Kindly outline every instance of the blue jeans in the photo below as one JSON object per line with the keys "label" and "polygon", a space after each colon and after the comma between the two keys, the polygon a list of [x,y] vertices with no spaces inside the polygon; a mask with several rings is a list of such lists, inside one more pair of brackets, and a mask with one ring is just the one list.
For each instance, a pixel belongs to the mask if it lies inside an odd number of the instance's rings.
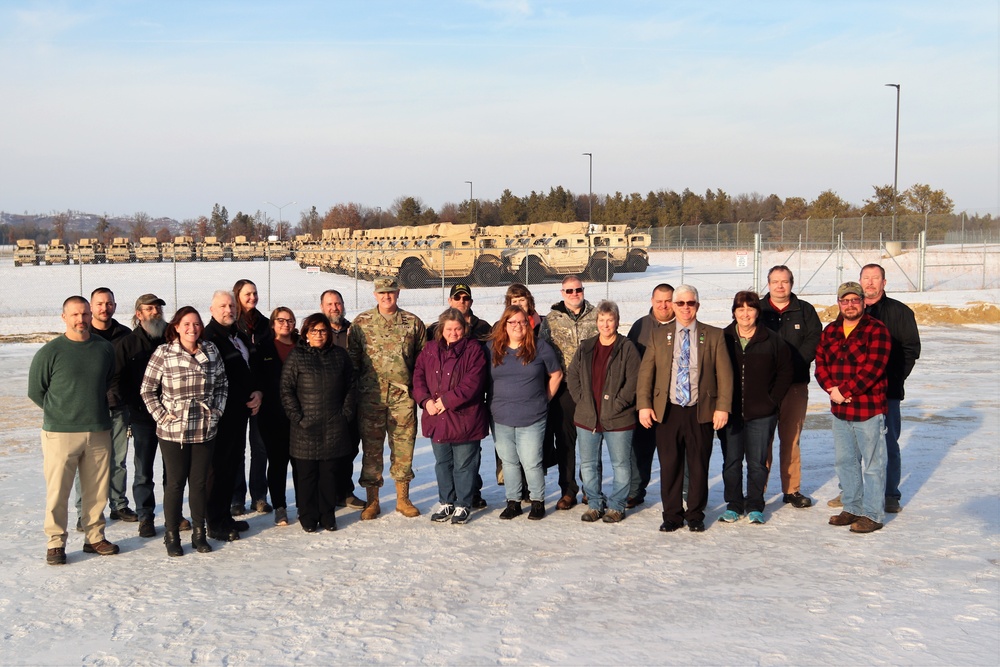
{"label": "blue jeans", "polygon": [[[259,500],[266,500],[268,495],[267,477],[266,473],[267,461],[267,450],[261,432],[258,426],[258,416],[252,416],[249,421],[250,427],[250,433],[249,437],[251,458],[249,477],[250,500],[253,503]],[[247,482],[245,466],[246,447],[240,453],[237,471],[237,477],[232,500],[232,505],[242,505],[246,502]]]}
{"label": "blue jeans", "polygon": [[[624,513],[631,484],[632,466],[632,446],[633,430],[598,433],[577,426],[577,442],[579,447],[581,476],[589,508],[600,510],[606,507]],[[613,470],[613,481],[611,495],[606,497],[602,490],[601,460],[602,452],[601,447],[602,441],[606,443]]]}
{"label": "blue jeans", "polygon": [[135,503],[135,508],[140,520],[153,520],[156,503],[154,491],[153,467],[158,447],[158,440],[155,430],[155,423],[135,422],[131,426],[133,439],[134,461],[133,495]]}
{"label": "blue jeans", "polygon": [[[118,510],[126,508],[130,505],[126,494],[127,478],[127,471],[126,462],[128,446],[129,409],[125,407],[111,410],[112,426],[111,430],[112,452],[110,461],[111,471],[108,493],[108,505],[111,510]],[[75,480],[76,507],[77,515],[82,516],[81,511],[82,505],[79,472]]]}
{"label": "blue jeans", "polygon": [[480,463],[480,440],[456,444],[431,442],[435,458],[435,470],[439,491],[439,501],[443,504],[450,504],[470,510]]}
{"label": "blue jeans", "polygon": [[[544,418],[533,424],[525,427],[506,426],[495,422],[492,424],[496,451],[502,460],[504,470],[514,471],[522,465],[531,501],[544,501],[545,489],[544,470],[542,466],[542,448],[547,420]],[[505,487],[506,499],[510,501],[521,501],[522,485],[519,474],[505,476]]]}
{"label": "blue jeans", "polygon": [[864,421],[856,422],[833,417],[833,431],[835,450],[835,466],[842,491],[843,510],[854,515],[867,517],[879,523],[883,523],[886,482],[886,431],[884,414]]}
{"label": "blue jeans", "polygon": [[885,421],[886,430],[887,470],[886,474],[885,495],[898,500],[902,497],[899,487],[901,479],[901,460],[899,444],[898,440],[901,432],[901,400],[888,399],[888,409]]}
{"label": "blue jeans", "polygon": [[[723,465],[724,496],[728,509],[741,514],[754,511],[763,512],[765,504],[764,496],[768,475],[767,461],[770,453],[770,444],[778,419],[778,414],[747,421],[733,420],[719,433],[724,460]],[[746,495],[743,492],[743,464],[745,458],[747,469]]]}

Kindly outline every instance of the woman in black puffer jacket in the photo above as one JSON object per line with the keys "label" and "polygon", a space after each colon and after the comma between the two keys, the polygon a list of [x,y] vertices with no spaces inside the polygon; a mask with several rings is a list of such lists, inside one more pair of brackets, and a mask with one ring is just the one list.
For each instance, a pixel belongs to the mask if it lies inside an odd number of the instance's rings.
{"label": "woman in black puffer jacket", "polygon": [[349,422],[355,410],[353,370],[346,352],[332,343],[331,327],[325,315],[317,313],[306,318],[302,326],[301,338],[283,366],[281,378],[281,403],[290,422],[290,454],[295,462],[296,476],[296,498],[299,522],[306,532],[314,532],[320,525],[328,531],[336,530],[335,459],[350,452]]}

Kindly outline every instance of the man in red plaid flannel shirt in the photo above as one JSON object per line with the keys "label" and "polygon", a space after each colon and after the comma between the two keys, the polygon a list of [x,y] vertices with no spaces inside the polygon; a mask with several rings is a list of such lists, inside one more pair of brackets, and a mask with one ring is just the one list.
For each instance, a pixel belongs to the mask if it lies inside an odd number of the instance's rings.
{"label": "man in red plaid flannel shirt", "polygon": [[845,282],[838,290],[839,317],[825,328],[817,351],[815,376],[820,386],[830,395],[835,449],[835,464],[842,491],[843,512],[829,519],[829,524],[839,526],[850,525],[853,533],[868,533],[882,528],[884,519],[884,499],[887,461],[885,416],[887,411],[887,367],[891,346],[891,337],[884,324],[864,313],[864,291],[857,282]]}

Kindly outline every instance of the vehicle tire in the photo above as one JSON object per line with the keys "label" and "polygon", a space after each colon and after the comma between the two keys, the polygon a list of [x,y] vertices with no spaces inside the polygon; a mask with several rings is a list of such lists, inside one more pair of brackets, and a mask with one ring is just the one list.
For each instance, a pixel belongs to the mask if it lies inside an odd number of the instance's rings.
{"label": "vehicle tire", "polygon": [[610,281],[614,274],[614,266],[603,257],[594,257],[591,262],[587,272],[593,282],[605,282]]}
{"label": "vehicle tire", "polygon": [[475,268],[474,275],[475,281],[478,285],[485,286],[496,286],[500,281],[503,276],[503,270],[497,265],[490,262],[482,262]]}
{"label": "vehicle tire", "polygon": [[20,267],[22,265],[20,261],[15,260],[14,262],[14,266],[16,267]]}
{"label": "vehicle tire", "polygon": [[643,255],[638,253],[634,253],[629,255],[623,267],[624,272],[635,273],[645,272],[648,267],[648,258]]}
{"label": "vehicle tire", "polygon": [[423,267],[416,263],[408,263],[401,268],[399,274],[399,280],[402,287],[409,288],[420,288],[425,286],[427,279],[427,275]]}

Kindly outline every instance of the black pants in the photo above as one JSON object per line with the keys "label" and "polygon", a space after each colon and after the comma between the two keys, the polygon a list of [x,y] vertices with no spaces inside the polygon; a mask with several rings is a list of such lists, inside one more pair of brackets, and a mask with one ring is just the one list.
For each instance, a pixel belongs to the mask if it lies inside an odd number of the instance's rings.
{"label": "black pants", "polygon": [[289,450],[290,444],[290,427],[287,419],[265,419],[258,420],[263,439],[266,447],[267,461],[267,471],[266,475],[268,491],[271,498],[271,503],[274,508],[287,508],[286,490],[287,486],[287,477],[290,460]]}
{"label": "black pants", "polygon": [[337,496],[335,459],[313,460],[296,458],[296,501],[299,522],[302,526],[313,527],[319,524],[325,527],[337,526],[335,514]]}
{"label": "black pants", "polygon": [[575,497],[580,490],[576,480],[576,427],[574,423],[574,418],[576,405],[564,382],[560,387],[556,395],[549,403],[547,419],[547,431],[554,437],[556,458],[559,474],[559,484],[562,495]]}
{"label": "black pants", "polygon": [[189,487],[189,504],[193,526],[199,527],[205,525],[208,493],[208,481],[214,449],[214,440],[203,443],[181,445],[179,443],[162,440],[159,442],[164,471],[164,486],[163,507],[166,531],[177,531],[182,515],[182,504],[185,485]]}
{"label": "black pants", "polygon": [[[713,423],[699,424],[697,418],[697,406],[682,407],[677,405],[670,405],[664,422],[655,429],[661,472],[661,495],[664,520],[680,525],[684,521],[703,521],[708,497],[708,470],[713,440]],[[683,486],[685,462],[689,470],[689,480],[686,512],[683,505]]]}
{"label": "black pants", "polygon": [[633,480],[630,496],[639,501],[644,500],[651,477],[653,460],[657,450],[656,433],[657,424],[654,420],[653,428],[647,428],[637,423],[636,427],[633,432],[632,444],[639,475],[637,480]]}
{"label": "black pants", "polygon": [[234,485],[238,474],[244,474],[240,467],[247,441],[248,413],[241,416],[226,414],[221,420],[217,434],[209,482],[209,491],[207,516],[209,527],[216,530],[226,529],[235,524],[231,514],[231,508]]}
{"label": "black pants", "polygon": [[354,468],[354,463],[358,455],[360,443],[360,435],[357,422],[357,414],[354,419],[350,420],[349,425],[348,437],[351,444],[351,454],[334,459],[337,494],[339,502],[354,493],[355,487],[353,480]]}

